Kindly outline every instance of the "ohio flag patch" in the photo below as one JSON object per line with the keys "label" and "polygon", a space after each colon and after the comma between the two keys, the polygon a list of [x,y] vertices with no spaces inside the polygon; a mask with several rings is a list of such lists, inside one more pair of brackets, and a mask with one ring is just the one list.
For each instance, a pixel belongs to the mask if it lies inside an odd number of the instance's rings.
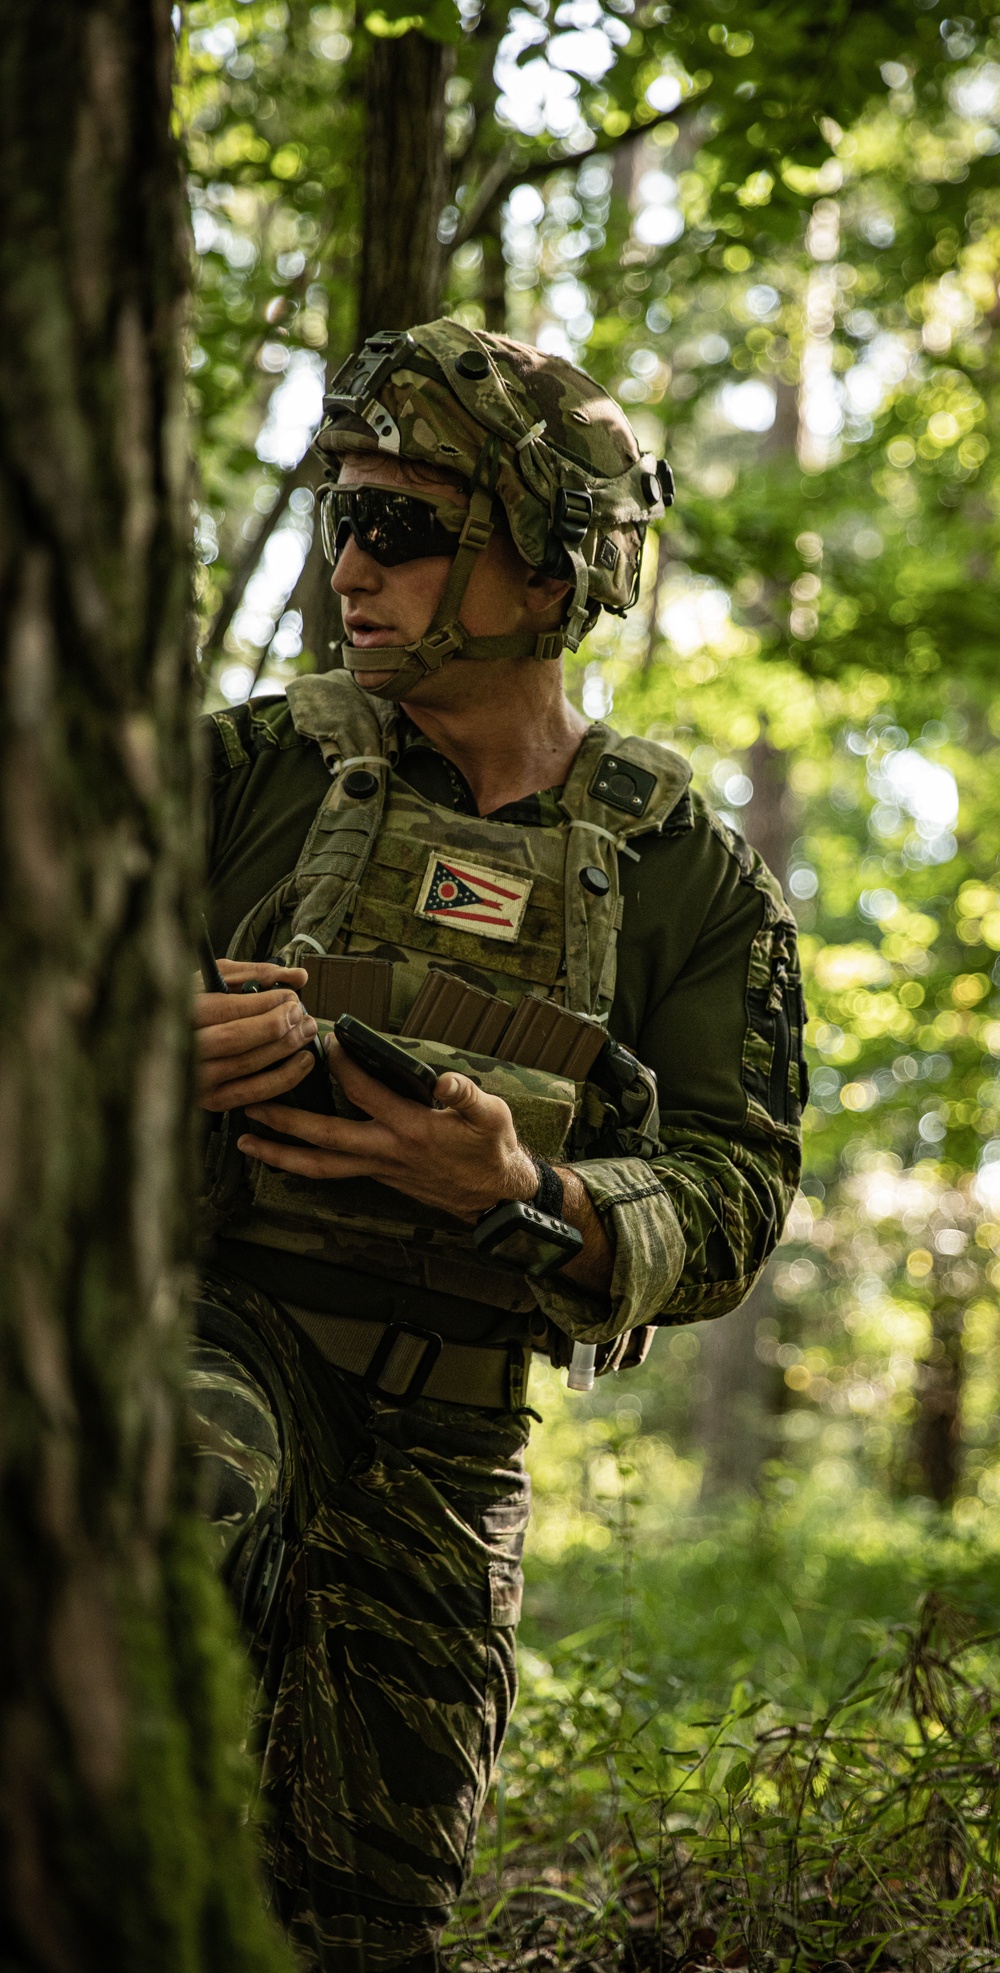
{"label": "ohio flag patch", "polygon": [[436,851],[431,851],[415,909],[416,915],[452,927],[511,942],[516,939],[532,885],[532,878],[515,876],[461,859],[446,858]]}

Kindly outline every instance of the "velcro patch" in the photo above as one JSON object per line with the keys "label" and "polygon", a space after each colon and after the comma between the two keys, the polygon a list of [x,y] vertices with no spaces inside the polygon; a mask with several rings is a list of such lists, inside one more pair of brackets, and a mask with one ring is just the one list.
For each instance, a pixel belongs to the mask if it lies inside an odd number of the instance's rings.
{"label": "velcro patch", "polygon": [[437,851],[431,851],[415,908],[417,916],[451,927],[510,942],[516,940],[533,881],[530,877],[519,877],[461,859],[447,858]]}

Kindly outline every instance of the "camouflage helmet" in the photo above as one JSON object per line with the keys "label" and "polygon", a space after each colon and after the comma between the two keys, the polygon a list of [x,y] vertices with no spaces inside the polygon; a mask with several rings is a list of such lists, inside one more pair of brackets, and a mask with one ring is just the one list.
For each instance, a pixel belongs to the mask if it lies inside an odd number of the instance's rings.
{"label": "camouflage helmet", "polygon": [[[417,678],[451,657],[557,656],[565,644],[575,650],[602,608],[623,615],[635,601],[646,527],[673,499],[670,468],[641,449],[623,412],[592,378],[566,360],[497,334],[473,331],[444,318],[406,331],[375,334],[339,371],[324,401],[324,421],[314,443],[333,475],[342,454],[372,451],[458,475],[472,486],[468,526],[463,530],[452,578],[428,635],[408,651],[386,696],[397,697]],[[475,555],[485,545],[494,496],[503,506],[515,545],[527,564],[548,574],[566,576],[574,585],[566,622],[559,632],[540,637],[472,637],[458,624],[458,611]],[[345,662],[355,670],[350,646],[345,646]]]}

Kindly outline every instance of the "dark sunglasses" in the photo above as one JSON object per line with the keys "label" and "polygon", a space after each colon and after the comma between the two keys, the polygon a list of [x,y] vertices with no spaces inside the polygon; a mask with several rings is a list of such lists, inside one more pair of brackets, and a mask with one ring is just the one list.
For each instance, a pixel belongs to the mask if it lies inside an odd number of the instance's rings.
{"label": "dark sunglasses", "polygon": [[326,486],[319,493],[319,510],[322,546],[327,560],[335,566],[350,535],[360,549],[385,568],[419,559],[456,554],[459,534],[467,517],[466,510],[440,495],[404,493],[380,485]]}

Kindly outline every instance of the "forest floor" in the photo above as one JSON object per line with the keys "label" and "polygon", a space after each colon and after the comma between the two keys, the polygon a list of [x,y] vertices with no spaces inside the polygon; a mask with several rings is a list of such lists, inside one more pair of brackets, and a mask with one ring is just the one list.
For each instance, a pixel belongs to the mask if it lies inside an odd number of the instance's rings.
{"label": "forest floor", "polygon": [[565,1495],[566,1467],[548,1462],[544,1438],[536,1463],[539,1514],[526,1558],[527,1587],[520,1655],[521,1695],[480,1839],[476,1874],[450,1937],[453,1968],[695,1973],[695,1969],[748,1968],[750,1973],[845,1973],[878,1968],[945,1973],[1000,1967],[1000,1651],[1000,1531],[959,1527],[923,1504],[900,1506],[856,1487],[827,1490],[813,1480],[771,1489],[767,1501],[709,1514],[692,1504],[690,1485],[634,1488],[642,1463],[616,1450],[603,1495],[572,1503]]}

